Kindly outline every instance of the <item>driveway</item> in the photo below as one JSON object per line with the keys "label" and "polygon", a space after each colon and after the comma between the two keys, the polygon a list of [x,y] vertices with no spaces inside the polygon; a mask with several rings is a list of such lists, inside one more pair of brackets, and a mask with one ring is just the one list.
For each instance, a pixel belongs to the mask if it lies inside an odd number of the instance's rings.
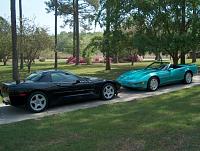
{"label": "driveway", "polygon": [[44,112],[35,114],[30,113],[21,108],[17,108],[10,106],[6,106],[2,104],[0,104],[0,124],[5,124],[17,122],[30,119],[35,119],[51,115],[68,112],[77,110],[96,107],[105,104],[111,104],[119,102],[126,102],[131,101],[137,99],[139,99],[162,94],[171,92],[183,89],[192,87],[198,85],[200,85],[200,76],[195,76],[192,84],[189,85],[181,84],[172,85],[161,87],[158,91],[154,92],[138,91],[123,89],[122,90],[118,97],[110,101],[104,101],[98,100],[94,101],[90,101],[79,103],[61,106],[59,106],[51,108]]}

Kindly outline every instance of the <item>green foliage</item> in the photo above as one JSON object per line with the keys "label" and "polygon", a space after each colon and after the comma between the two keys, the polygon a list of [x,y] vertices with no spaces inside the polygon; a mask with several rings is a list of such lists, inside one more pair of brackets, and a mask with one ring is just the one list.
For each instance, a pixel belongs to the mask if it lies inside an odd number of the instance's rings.
{"label": "green foliage", "polygon": [[[91,28],[90,28],[94,20],[96,11],[97,10],[99,5],[98,4],[98,0],[79,0],[79,14],[80,26],[85,30],[91,30]],[[58,0],[58,15],[63,17],[64,21],[64,25],[62,26],[68,25],[73,26],[74,18],[73,19],[74,11],[75,11],[73,7],[73,0],[61,1],[63,0]],[[48,13],[51,12],[53,12],[55,8],[55,1],[53,0],[49,0],[45,2],[45,3],[47,7],[46,9]]]}
{"label": "green foliage", "polygon": [[101,36],[96,36],[94,37],[93,37],[85,48],[84,48],[82,56],[85,58],[86,58],[87,64],[91,64],[91,60],[93,55],[98,53],[98,52],[102,51],[103,39],[103,37]]}
{"label": "green foliage", "polygon": [[37,27],[34,23],[34,21],[31,25],[30,21],[29,21],[24,22],[23,31],[23,42],[24,40],[22,47],[23,45],[24,57],[25,63],[26,63],[28,67],[28,71],[30,72],[30,69],[32,64],[36,58],[39,58],[41,51],[45,51],[44,50],[52,47],[53,45],[52,39],[51,38],[48,34],[46,29],[39,27]]}
{"label": "green foliage", "polygon": [[63,52],[69,54],[73,54],[73,33],[69,32],[70,33],[62,32],[58,35],[58,40],[57,49],[58,51]]}
{"label": "green foliage", "polygon": [[8,60],[11,55],[12,46],[11,39],[11,34],[10,25],[4,18],[0,17],[0,61],[1,59],[4,63],[5,66]]}
{"label": "green foliage", "polygon": [[135,47],[141,50],[149,51],[154,52],[164,52],[170,54],[173,59],[175,64],[176,64],[179,58],[179,54],[182,52],[187,53],[192,50],[196,48],[199,44],[200,31],[198,27],[200,20],[198,13],[200,12],[200,0],[195,1],[193,0],[191,1],[183,0],[181,1],[145,1],[143,4],[139,1],[133,1],[132,3],[133,9],[127,10],[132,14],[129,20],[129,27],[131,22],[137,29],[137,33],[135,37],[134,36]]}

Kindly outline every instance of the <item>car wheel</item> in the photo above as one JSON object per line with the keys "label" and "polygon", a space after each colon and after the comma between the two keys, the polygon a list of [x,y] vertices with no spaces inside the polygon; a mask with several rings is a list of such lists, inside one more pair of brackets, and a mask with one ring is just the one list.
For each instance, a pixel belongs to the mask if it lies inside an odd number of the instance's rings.
{"label": "car wheel", "polygon": [[193,83],[192,82],[192,78],[193,76],[191,72],[186,72],[184,76],[184,83],[189,84]]}
{"label": "car wheel", "polygon": [[26,105],[28,110],[31,112],[38,113],[44,111],[48,106],[48,99],[46,95],[42,92],[36,92],[32,93],[29,97]]}
{"label": "car wheel", "polygon": [[115,94],[115,87],[112,85],[114,84],[108,83],[104,85],[102,89],[102,99],[105,100],[110,100],[114,98]]}
{"label": "car wheel", "polygon": [[147,89],[150,91],[156,91],[157,90],[159,86],[159,82],[158,78],[154,77],[153,77],[151,78],[150,78],[148,82]]}

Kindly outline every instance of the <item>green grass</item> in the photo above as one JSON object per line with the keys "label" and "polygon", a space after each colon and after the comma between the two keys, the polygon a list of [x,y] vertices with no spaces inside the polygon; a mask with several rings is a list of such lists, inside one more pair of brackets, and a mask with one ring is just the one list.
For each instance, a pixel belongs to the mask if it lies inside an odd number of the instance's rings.
{"label": "green grass", "polygon": [[13,124],[3,125],[0,126],[0,151],[64,151],[97,151],[118,151],[139,150],[174,151],[195,151],[199,150],[200,146],[200,87],[194,87],[189,89],[144,99],[125,103],[121,103],[110,105],[104,105],[99,107],[71,112],[43,118],[35,120],[29,120]]}
{"label": "green grass", "polygon": [[[58,67],[59,70],[69,71],[76,74],[83,76],[92,76],[104,78],[109,79],[115,79],[121,74],[129,70],[141,68],[151,63],[152,62],[147,62],[135,63],[134,67],[129,64],[131,63],[113,64],[112,66],[112,70],[110,71],[106,71],[105,68],[105,64],[84,65],[74,66],[76,65],[68,65],[64,62],[59,62]],[[10,64],[6,66],[0,66],[0,83],[12,81],[12,68]],[[36,64],[33,64],[32,69],[31,67],[32,72],[39,70],[44,70],[53,69],[53,65],[54,65],[53,61],[47,61],[42,63],[40,62],[36,62]],[[21,79],[25,79],[29,74],[27,71],[27,70],[26,66],[24,69],[20,71],[20,77]],[[2,98],[0,96],[0,103],[2,102]]]}
{"label": "green grass", "polygon": [[[142,68],[150,64],[152,62],[143,62],[135,63],[134,66],[131,66],[130,63],[124,63],[116,64],[112,64],[112,70],[110,71],[105,71],[105,64],[84,65],[74,66],[76,65],[68,65],[62,60],[60,60],[58,65],[58,69],[66,71],[69,71],[82,76],[92,76],[104,78],[109,79],[115,79],[121,74],[129,70],[135,69]],[[10,61],[7,66],[4,66],[0,65],[0,83],[12,81],[12,67]],[[53,69],[54,62],[52,61],[47,61],[42,63],[40,62],[36,62],[36,64],[33,64],[31,70],[33,72],[39,70],[44,70]],[[20,77],[21,79],[25,79],[29,74],[27,71],[27,67],[24,68],[24,69],[20,71]],[[199,60],[198,58],[197,63],[200,67],[200,59]],[[191,63],[191,60],[189,59],[188,58],[187,63]],[[2,98],[0,96],[0,103],[2,102]]]}
{"label": "green grass", "polygon": [[[128,70],[139,68],[141,68],[149,64],[151,62],[145,62],[137,63],[136,62],[134,66],[131,66],[130,63],[117,64],[113,64],[112,66],[112,70],[110,71],[105,71],[105,64],[84,65],[74,66],[76,65],[68,65],[63,62],[60,62],[58,66],[58,69],[66,71],[69,71],[79,75],[88,76],[94,76],[101,77],[109,79],[114,79],[120,74]],[[1,69],[0,76],[0,82],[11,81],[12,79],[12,69],[11,65],[7,65],[9,66],[0,66],[0,71]],[[53,69],[53,62],[48,62],[40,63],[42,62],[37,62],[37,63],[33,65],[31,69],[32,71]],[[20,73],[21,79],[25,78],[28,74],[27,72],[27,68],[24,68],[24,70],[21,70]]]}
{"label": "green grass", "polygon": [[[66,71],[69,71],[79,75],[86,76],[93,76],[105,78],[110,79],[114,79],[122,73],[132,69],[135,69],[142,68],[150,64],[152,62],[145,62],[135,63],[134,66],[131,66],[130,63],[124,63],[116,64],[112,64],[112,70],[110,71],[105,71],[105,64],[84,65],[77,66],[73,65],[68,65],[61,61],[60,63],[59,61],[58,69]],[[0,65],[0,83],[8,81],[12,81],[12,68],[9,62],[9,65],[5,66]],[[33,72],[39,70],[44,70],[53,69],[53,65],[54,65],[53,61],[47,61],[42,63],[40,62],[36,62],[36,64],[33,64],[31,70]],[[20,71],[20,75],[21,79],[24,79],[29,74],[27,71],[27,67],[24,68],[24,69]],[[196,64],[199,66],[200,66],[200,59],[198,59]],[[191,60],[189,59],[188,58],[187,63],[191,63]]]}

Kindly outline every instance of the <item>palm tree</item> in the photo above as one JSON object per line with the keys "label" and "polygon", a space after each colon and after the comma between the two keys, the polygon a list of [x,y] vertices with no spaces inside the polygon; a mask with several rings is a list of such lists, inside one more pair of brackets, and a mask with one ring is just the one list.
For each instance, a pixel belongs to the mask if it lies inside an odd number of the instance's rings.
{"label": "palm tree", "polygon": [[16,25],[16,4],[15,0],[11,0],[10,2],[11,8],[11,21],[12,37],[12,64],[13,68],[12,66],[13,70],[13,80],[17,81],[15,82],[18,83],[20,82],[19,76],[18,65],[18,52],[16,46],[17,48],[17,40]]}

